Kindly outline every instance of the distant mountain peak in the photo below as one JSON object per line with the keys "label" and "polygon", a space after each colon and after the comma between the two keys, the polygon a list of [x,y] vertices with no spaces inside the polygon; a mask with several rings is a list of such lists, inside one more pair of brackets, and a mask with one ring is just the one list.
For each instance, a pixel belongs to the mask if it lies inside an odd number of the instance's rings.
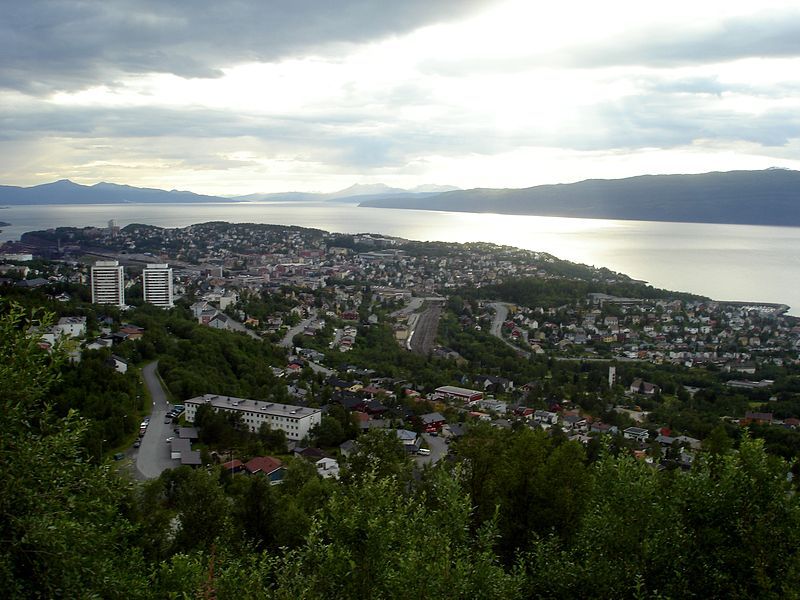
{"label": "distant mountain peak", "polygon": [[405,191],[398,188],[393,188],[385,184],[381,183],[368,184],[356,183],[347,188],[333,193],[337,194],[348,195],[362,195],[391,192],[392,190]]}
{"label": "distant mountain peak", "polygon": [[369,196],[403,194],[414,193],[439,193],[461,189],[454,186],[430,184],[420,185],[410,189],[392,187],[382,183],[366,184],[357,183],[345,189],[329,194],[324,194],[327,198],[331,199],[361,196]]}

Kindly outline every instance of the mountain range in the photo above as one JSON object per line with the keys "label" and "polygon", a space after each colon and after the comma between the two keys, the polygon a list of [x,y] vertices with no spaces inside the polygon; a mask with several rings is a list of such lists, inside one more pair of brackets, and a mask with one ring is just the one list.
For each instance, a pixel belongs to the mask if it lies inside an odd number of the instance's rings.
{"label": "mountain range", "polygon": [[445,191],[458,190],[452,186],[419,186],[411,190],[389,187],[383,184],[357,184],[338,192],[328,193],[284,192],[227,197],[203,195],[187,191],[141,188],[104,182],[89,186],[83,185],[65,179],[50,183],[30,187],[0,186],[0,204],[9,205],[82,204],[149,203],[245,202],[250,201],[274,201],[291,202],[314,201],[360,202],[365,199],[375,199],[390,196],[402,196],[410,199],[428,196]]}
{"label": "mountain range", "polygon": [[690,175],[648,175],[612,180],[593,179],[569,184],[543,185],[522,189],[475,189],[446,192],[422,199],[397,197],[365,200],[360,206],[448,211],[630,220],[800,226],[800,172],[782,169],[718,172]]}
{"label": "mountain range", "polygon": [[719,172],[691,175],[647,175],[613,180],[593,179],[567,184],[542,185],[523,189],[476,189],[462,190],[448,186],[422,186],[409,190],[378,184],[358,184],[334,193],[287,192],[227,197],[203,195],[185,191],[143,188],[107,183],[85,186],[66,180],[30,187],[0,186],[0,205],[160,203],[241,202],[254,201],[295,202],[318,201],[352,203],[367,207],[608,219],[765,225],[800,226],[800,172],[786,169]]}

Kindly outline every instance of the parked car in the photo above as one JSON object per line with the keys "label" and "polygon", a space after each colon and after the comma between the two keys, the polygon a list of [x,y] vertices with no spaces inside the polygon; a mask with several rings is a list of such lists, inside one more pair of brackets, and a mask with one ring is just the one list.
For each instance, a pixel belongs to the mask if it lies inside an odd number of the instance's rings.
{"label": "parked car", "polygon": [[133,447],[135,448],[139,448],[141,445],[141,441],[142,440],[138,439],[133,443]]}
{"label": "parked car", "polygon": [[172,422],[172,418],[171,416],[167,416],[164,421],[165,424],[171,424]]}
{"label": "parked car", "polygon": [[124,457],[124,453],[119,452],[119,453],[114,454],[113,458],[116,461],[122,460]]}
{"label": "parked car", "polygon": [[165,439],[166,443],[170,443],[174,438],[175,437],[171,436]]}
{"label": "parked car", "polygon": [[418,450],[418,454],[421,455],[425,456],[430,455],[430,449],[426,448],[421,448]]}

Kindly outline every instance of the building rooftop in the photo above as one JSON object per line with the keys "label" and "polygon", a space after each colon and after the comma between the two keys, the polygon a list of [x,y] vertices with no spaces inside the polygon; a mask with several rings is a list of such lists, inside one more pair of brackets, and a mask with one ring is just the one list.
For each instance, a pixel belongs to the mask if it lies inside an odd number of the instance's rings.
{"label": "building rooftop", "polygon": [[319,409],[255,400],[226,396],[208,394],[186,400],[186,405],[195,404],[193,405],[209,404],[215,408],[230,410],[258,412],[265,415],[282,416],[291,416],[297,418],[303,418],[320,412]]}

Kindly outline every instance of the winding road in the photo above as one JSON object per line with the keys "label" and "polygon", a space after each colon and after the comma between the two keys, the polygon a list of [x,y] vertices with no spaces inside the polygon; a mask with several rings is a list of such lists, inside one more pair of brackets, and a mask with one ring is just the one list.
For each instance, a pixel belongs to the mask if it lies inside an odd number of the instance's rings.
{"label": "winding road", "polygon": [[531,353],[521,349],[505,339],[502,335],[502,325],[506,320],[509,312],[507,303],[494,302],[487,305],[495,311],[495,314],[490,329],[490,333],[502,341],[517,352],[521,356],[525,358],[530,358]]}

